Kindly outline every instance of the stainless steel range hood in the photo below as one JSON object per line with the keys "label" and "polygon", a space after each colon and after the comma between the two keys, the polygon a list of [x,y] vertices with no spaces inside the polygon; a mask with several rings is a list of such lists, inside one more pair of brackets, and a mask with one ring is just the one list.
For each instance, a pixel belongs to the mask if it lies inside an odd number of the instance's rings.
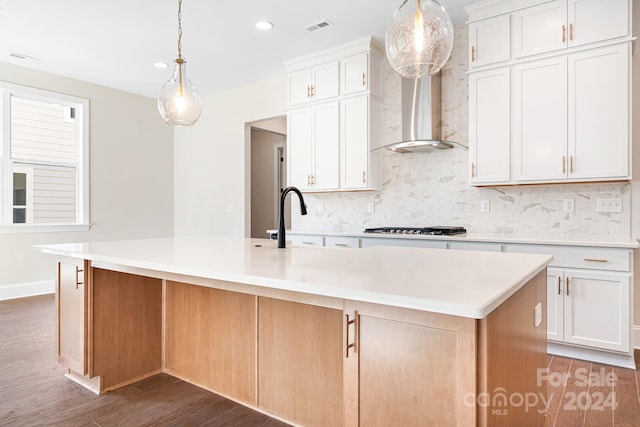
{"label": "stainless steel range hood", "polygon": [[434,76],[417,79],[408,79],[402,78],[402,141],[384,146],[384,147],[397,153],[420,152],[453,148],[454,144],[461,145],[451,141],[445,141],[441,139],[441,95],[440,72]]}

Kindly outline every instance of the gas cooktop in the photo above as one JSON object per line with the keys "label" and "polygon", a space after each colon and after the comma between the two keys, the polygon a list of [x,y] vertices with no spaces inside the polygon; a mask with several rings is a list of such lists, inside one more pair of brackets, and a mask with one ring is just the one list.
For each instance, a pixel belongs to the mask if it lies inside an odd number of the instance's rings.
{"label": "gas cooktop", "polygon": [[363,232],[368,233],[403,234],[439,235],[457,235],[466,234],[466,230],[464,227],[452,226],[433,226],[429,227],[389,227],[367,228]]}

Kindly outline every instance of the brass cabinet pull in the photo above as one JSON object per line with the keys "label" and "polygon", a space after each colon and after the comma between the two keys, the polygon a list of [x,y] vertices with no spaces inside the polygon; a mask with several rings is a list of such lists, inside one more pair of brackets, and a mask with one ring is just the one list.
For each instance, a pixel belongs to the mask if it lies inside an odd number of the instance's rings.
{"label": "brass cabinet pull", "polygon": [[566,279],[566,295],[569,296],[570,292],[570,279],[568,276]]}
{"label": "brass cabinet pull", "polygon": [[475,48],[473,45],[471,48],[471,61],[474,62],[475,62]]}
{"label": "brass cabinet pull", "polygon": [[[349,349],[353,349],[354,354],[358,352],[357,344],[358,326],[358,313],[356,310],[354,313],[354,318],[350,320],[349,314],[345,314],[345,358],[349,358]],[[349,329],[350,325],[354,325],[354,341],[350,343],[349,333]]]}
{"label": "brass cabinet pull", "polygon": [[310,186],[311,186],[311,175],[308,175],[307,178],[307,185]]}
{"label": "brass cabinet pull", "polygon": [[312,84],[310,87],[310,95],[312,98],[315,94],[314,91],[314,87]]}
{"label": "brass cabinet pull", "polygon": [[311,86],[308,85],[307,88],[307,96],[308,98],[311,97]]}
{"label": "brass cabinet pull", "polygon": [[562,25],[562,42],[565,43],[566,41],[566,29],[565,25]]}
{"label": "brass cabinet pull", "polygon": [[475,163],[472,162],[471,165],[471,176],[472,178],[475,177]]}
{"label": "brass cabinet pull", "polygon": [[558,285],[557,289],[558,295],[561,295],[561,278],[562,277],[558,276]]}
{"label": "brass cabinet pull", "polygon": [[84,285],[84,276],[81,282],[79,279],[78,276],[79,273],[84,273],[84,270],[79,268],[80,267],[76,266],[76,281],[75,288],[78,289],[79,285]]}
{"label": "brass cabinet pull", "polygon": [[562,172],[563,174],[566,173],[566,158],[564,155],[562,158]]}
{"label": "brass cabinet pull", "polygon": [[572,41],[573,39],[573,25],[571,22],[569,25],[569,40]]}
{"label": "brass cabinet pull", "polygon": [[574,163],[573,156],[570,156],[570,173],[574,173]]}
{"label": "brass cabinet pull", "polygon": [[602,259],[588,258],[584,258],[584,261],[588,262],[592,262],[605,263],[609,261],[606,259]]}
{"label": "brass cabinet pull", "polygon": [[363,72],[362,75],[362,86],[366,86],[366,73]]}
{"label": "brass cabinet pull", "polygon": [[362,173],[362,182],[363,184],[366,183],[366,171],[363,170]]}
{"label": "brass cabinet pull", "polygon": [[313,175],[311,175],[311,185],[315,185],[315,176]]}

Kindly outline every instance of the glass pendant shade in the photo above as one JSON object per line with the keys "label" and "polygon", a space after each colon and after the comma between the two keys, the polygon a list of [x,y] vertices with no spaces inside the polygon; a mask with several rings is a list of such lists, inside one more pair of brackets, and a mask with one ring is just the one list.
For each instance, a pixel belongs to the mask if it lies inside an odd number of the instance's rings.
{"label": "glass pendant shade", "polygon": [[189,79],[186,72],[186,61],[179,57],[176,61],[176,66],[172,76],[164,85],[161,89],[158,101],[158,106],[160,113],[167,124],[178,126],[190,126],[194,125],[201,115],[202,105],[201,99],[197,90],[193,84]]}
{"label": "glass pendant shade", "polygon": [[385,48],[389,64],[404,78],[420,78],[438,73],[450,57],[453,44],[454,34],[453,24],[450,17],[443,7],[436,0],[404,0],[394,14],[387,28],[385,39]]}

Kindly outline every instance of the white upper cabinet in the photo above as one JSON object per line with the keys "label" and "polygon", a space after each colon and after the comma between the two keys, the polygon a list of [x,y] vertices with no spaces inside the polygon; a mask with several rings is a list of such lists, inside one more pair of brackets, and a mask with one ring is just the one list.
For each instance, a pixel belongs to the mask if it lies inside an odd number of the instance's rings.
{"label": "white upper cabinet", "polygon": [[514,180],[519,181],[540,181],[571,180],[590,181],[602,179],[629,179],[629,48],[628,43],[584,51],[575,54],[519,64],[513,68],[513,106]]}
{"label": "white upper cabinet", "polygon": [[564,48],[567,46],[567,9],[566,0],[555,0],[532,7],[517,11],[512,14],[514,31],[513,34],[514,56],[518,58]]}
{"label": "white upper cabinet", "polygon": [[555,57],[548,59],[524,63],[513,67],[513,138],[514,160],[514,180],[519,181],[561,180],[567,177],[567,62],[565,57]]}
{"label": "white upper cabinet", "polygon": [[[493,0],[466,7],[470,20],[469,40],[472,59],[469,66],[469,94],[470,184],[475,185],[528,184],[538,183],[615,181],[631,179],[631,65],[630,0]],[[501,25],[511,27],[510,59],[486,64],[480,49],[483,28],[499,27],[508,15],[510,21]],[[509,94],[505,95],[501,82],[505,82],[504,69],[510,72]],[[502,141],[505,128],[509,132],[508,143]],[[509,169],[505,167],[504,155],[510,156]],[[488,34],[497,34],[497,31],[483,30]],[[510,111],[509,118],[504,114],[505,108]],[[499,43],[498,37],[493,35],[494,43]],[[497,134],[495,140],[486,135]],[[499,51],[505,48],[493,45]]]}
{"label": "white upper cabinet", "polygon": [[514,57],[518,58],[555,51],[555,50],[598,42],[629,35],[629,0],[555,0],[517,11],[512,14],[513,20]]}
{"label": "white upper cabinet", "polygon": [[301,191],[326,190],[334,190],[338,188],[339,141],[339,103],[335,101],[288,111],[288,128],[289,184],[298,187]]}
{"label": "white upper cabinet", "polygon": [[470,164],[470,182],[477,185],[487,184],[508,183],[510,178],[510,70],[506,67],[469,74],[469,100],[471,108],[469,112]]}
{"label": "white upper cabinet", "polygon": [[568,0],[568,25],[569,29],[568,38],[569,46],[576,46],[599,41],[622,37],[630,34],[630,22],[629,17],[630,5],[628,0]]}
{"label": "white upper cabinet", "polygon": [[369,104],[367,95],[341,101],[340,108],[340,140],[342,141],[341,148],[341,188],[358,189],[367,188],[369,176],[368,156],[369,146],[369,140],[368,136],[369,128]]}
{"label": "white upper cabinet", "polygon": [[630,86],[629,66],[630,56],[630,44],[623,44],[577,53],[568,56],[568,73],[569,77],[568,96],[568,117],[569,123],[568,150],[570,162],[569,167],[569,178],[576,179],[615,178],[629,178],[629,160],[630,130],[629,124]]}
{"label": "white upper cabinet", "polygon": [[470,68],[479,67],[500,62],[510,60],[510,15],[500,16],[470,23],[469,26],[469,60]]}
{"label": "white upper cabinet", "polygon": [[303,191],[339,191],[370,190],[379,188],[379,155],[370,151],[379,147],[381,104],[379,97],[381,90],[380,72],[382,49],[370,36],[330,49],[287,61],[288,105],[287,113],[288,127],[288,158],[289,184],[296,186]]}
{"label": "white upper cabinet", "polygon": [[339,95],[339,61],[332,61],[327,63],[289,73],[287,74],[288,92],[288,105],[293,105],[302,104],[308,102],[325,100]]}
{"label": "white upper cabinet", "polygon": [[340,94],[343,95],[364,91],[368,89],[369,76],[368,57],[367,53],[356,54],[340,61]]}

